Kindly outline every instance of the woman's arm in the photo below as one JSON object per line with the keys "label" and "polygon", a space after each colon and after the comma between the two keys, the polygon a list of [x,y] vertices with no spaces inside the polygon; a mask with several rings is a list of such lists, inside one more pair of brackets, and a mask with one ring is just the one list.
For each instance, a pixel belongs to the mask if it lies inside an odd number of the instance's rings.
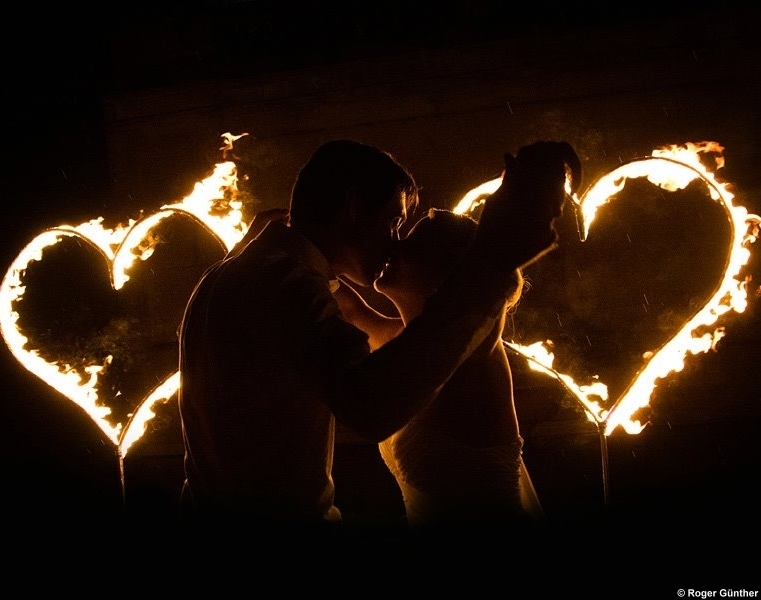
{"label": "woman's arm", "polygon": [[346,320],[368,334],[370,347],[373,351],[395,337],[403,328],[402,318],[384,315],[368,305],[358,292],[348,284],[340,281],[338,289],[333,293]]}

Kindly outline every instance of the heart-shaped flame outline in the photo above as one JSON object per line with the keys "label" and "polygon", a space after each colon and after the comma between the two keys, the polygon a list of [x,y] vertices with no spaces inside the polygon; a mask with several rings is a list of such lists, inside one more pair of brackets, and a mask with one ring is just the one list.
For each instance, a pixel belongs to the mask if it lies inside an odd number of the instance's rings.
{"label": "heart-shaped flame outline", "polygon": [[111,409],[99,400],[97,388],[99,375],[106,367],[102,364],[95,364],[76,369],[69,366],[50,363],[41,357],[38,350],[26,348],[28,340],[17,325],[19,317],[14,305],[24,294],[23,276],[30,262],[42,260],[43,251],[67,237],[76,237],[100,252],[108,265],[113,290],[120,290],[129,279],[128,271],[137,259],[146,260],[152,255],[155,246],[146,243],[154,229],[165,219],[176,214],[184,214],[196,222],[228,252],[244,235],[248,228],[244,222],[240,203],[235,198],[237,178],[235,163],[225,162],[217,165],[210,176],[196,184],[192,193],[180,203],[162,206],[158,212],[114,229],[103,227],[103,217],[76,226],[64,225],[47,229],[30,241],[11,264],[0,287],[0,329],[7,346],[20,364],[83,409],[116,447],[119,456],[124,458],[128,450],[144,433],[148,422],[153,418],[156,405],[172,398],[179,387],[179,373],[175,372],[164,379],[141,401],[126,423],[112,424],[108,419]]}
{"label": "heart-shaped flame outline", "polygon": [[[600,206],[609,202],[623,189],[627,180],[645,177],[651,183],[666,191],[682,190],[696,179],[704,183],[711,198],[720,204],[730,221],[731,238],[728,246],[724,270],[713,294],[698,308],[677,333],[659,348],[648,353],[649,358],[624,391],[606,411],[597,400],[608,400],[608,386],[600,380],[581,386],[569,375],[553,369],[554,355],[543,341],[527,346],[505,341],[505,346],[527,359],[534,369],[556,378],[584,409],[590,419],[607,437],[620,425],[627,433],[638,434],[644,426],[632,418],[636,411],[648,405],[657,381],[683,369],[686,355],[702,353],[714,348],[723,335],[723,329],[716,327],[712,333],[697,334],[698,330],[715,325],[722,316],[730,311],[741,313],[747,308],[748,284],[739,276],[750,257],[749,245],[758,239],[760,217],[748,213],[746,208],[732,204],[733,196],[726,184],[719,183],[700,160],[701,153],[718,153],[717,164],[723,166],[722,147],[715,141],[656,149],[651,156],[633,160],[620,166],[595,181],[581,196],[572,198],[581,240],[585,240]],[[455,207],[455,212],[471,212],[501,184],[501,179],[494,179],[470,191]]]}
{"label": "heart-shaped flame outline", "polygon": [[[23,274],[30,262],[41,260],[43,250],[67,236],[80,237],[102,252],[109,264],[112,286],[118,290],[129,278],[126,272],[137,257],[144,260],[150,256],[151,250],[138,252],[150,231],[165,218],[177,213],[185,213],[203,226],[228,251],[247,233],[238,202],[228,202],[228,211],[219,216],[219,199],[234,196],[236,178],[234,162],[218,164],[212,176],[196,184],[193,193],[179,203],[163,206],[159,212],[115,230],[104,230],[101,218],[75,227],[65,225],[44,231],[29,243],[10,266],[0,287],[0,329],[7,346],[20,364],[86,411],[95,423],[116,446],[119,456],[123,459],[132,445],[143,435],[157,405],[174,397],[180,385],[179,372],[174,372],[152,389],[125,424],[112,425],[106,418],[111,409],[98,403],[96,387],[102,364],[85,367],[85,375],[70,368],[49,363],[40,357],[37,351],[26,349],[27,339],[17,327],[18,315],[13,305],[24,293]],[[606,412],[594,398],[607,399],[607,387],[601,382],[580,386],[568,375],[557,372],[552,366],[553,356],[541,342],[528,346],[520,346],[506,341],[506,346],[526,357],[536,369],[556,378],[576,397],[591,419],[609,435],[620,424],[628,433],[638,433],[643,427],[629,417],[648,402],[656,381],[680,369],[686,354],[704,352],[716,345],[717,334],[692,337],[697,327],[715,323],[727,311],[743,312],[747,303],[746,284],[736,278],[751,256],[748,246],[757,240],[760,218],[732,202],[733,195],[699,162],[698,153],[721,148],[712,142],[701,145],[689,144],[655,151],[652,156],[626,163],[598,180],[579,198],[573,198],[583,240],[598,208],[610,200],[629,178],[643,177],[666,190],[681,189],[697,178],[705,182],[712,198],[721,204],[733,225],[733,233],[722,278],[715,292],[679,332],[654,353],[643,370],[638,373],[626,391]],[[455,212],[471,211],[502,182],[499,178],[472,189],[455,207]],[[662,361],[667,356],[677,360]]]}

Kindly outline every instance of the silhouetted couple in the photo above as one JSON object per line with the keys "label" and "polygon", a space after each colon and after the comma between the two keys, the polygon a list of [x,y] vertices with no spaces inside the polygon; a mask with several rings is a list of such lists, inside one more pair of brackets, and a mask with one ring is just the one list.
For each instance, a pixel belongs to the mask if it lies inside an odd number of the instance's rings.
{"label": "silhouetted couple", "polygon": [[[335,503],[332,467],[336,419],[363,438],[379,444],[384,460],[400,484],[411,528],[454,524],[477,527],[523,522],[527,505],[521,491],[521,439],[513,403],[510,372],[501,336],[506,314],[521,297],[521,270],[555,248],[558,240],[553,221],[561,215],[568,176],[578,185],[581,167],[573,150],[566,143],[538,142],[505,157],[503,185],[486,201],[478,222],[446,211],[432,211],[401,240],[400,229],[418,205],[418,187],[412,175],[387,152],[355,141],[339,140],[323,144],[301,169],[293,187],[289,211],[275,218],[241,247],[206,272],[189,301],[181,328],[179,401],[185,448],[184,511],[201,520],[233,517],[235,522],[267,528],[273,525],[328,527],[343,518]],[[350,286],[373,286],[392,300],[400,315],[382,316],[368,307]]]}

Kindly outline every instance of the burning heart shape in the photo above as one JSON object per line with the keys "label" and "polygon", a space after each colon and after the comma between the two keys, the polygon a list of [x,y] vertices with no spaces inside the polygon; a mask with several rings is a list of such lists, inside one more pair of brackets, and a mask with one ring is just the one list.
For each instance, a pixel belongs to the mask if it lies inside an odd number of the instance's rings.
{"label": "burning heart shape", "polygon": [[[214,248],[193,257],[192,265],[209,265],[241,239],[247,230],[235,194],[236,174],[233,162],[219,163],[213,175],[197,184],[193,193],[178,204],[163,206],[159,212],[115,230],[105,229],[99,219],[75,227],[63,226],[44,231],[24,248],[7,272],[0,288],[0,327],[8,348],[22,365],[82,408],[112,441],[123,458],[132,444],[143,435],[157,405],[173,398],[180,384],[176,370],[176,341],[172,336],[191,291],[177,282],[196,282],[201,272],[188,273],[189,266],[177,258],[165,270],[152,268],[155,292],[162,292],[159,302],[166,309],[163,318],[147,326],[130,306],[144,307],[146,300],[133,290],[126,294],[124,286],[133,277],[133,288],[145,290],[152,277],[131,270],[137,259],[144,261],[152,257],[162,239],[182,246],[181,227],[175,224],[169,232],[159,229],[179,220],[198,225],[215,241]],[[625,164],[594,183],[580,198],[574,198],[582,239],[588,235],[598,209],[610,201],[629,179],[644,178],[665,192],[679,190],[696,181],[706,185],[711,198],[719,204],[729,217],[730,227],[726,259],[716,288],[676,334],[648,355],[642,368],[615,402],[606,404],[609,386],[599,379],[581,385],[552,366],[554,357],[545,341],[527,345],[506,342],[509,347],[527,357],[536,369],[555,377],[581,402],[591,418],[611,433],[619,425],[632,434],[643,427],[630,417],[648,402],[656,381],[681,368],[686,354],[704,352],[714,346],[722,334],[716,323],[728,311],[743,312],[748,294],[744,282],[737,279],[750,254],[748,247],[758,233],[759,218],[732,204],[732,196],[700,162],[699,153],[721,150],[716,144],[691,145],[654,152],[652,157]],[[75,293],[60,320],[50,316],[47,322],[80,321],[99,331],[98,343],[83,347],[49,335],[49,331],[25,320],[18,311],[44,302],[35,302],[35,292],[25,296],[26,287],[64,270],[56,268],[54,247],[78,257],[89,257],[93,269],[103,275],[100,279],[86,273],[80,282],[67,281]],[[115,377],[116,363],[127,361],[136,346],[145,348],[145,335],[163,330],[169,342],[165,350],[148,352],[143,358],[130,358],[141,365],[144,379],[157,385],[141,385]],[[472,190],[455,208],[456,213],[473,210],[478,200],[497,188],[499,179]],[[100,316],[81,309],[80,296],[99,297]],[[49,299],[44,282],[36,293],[36,298]],[[113,306],[120,307],[118,320],[113,318]],[[47,270],[34,264],[50,261]],[[168,278],[182,270],[183,277]]]}
{"label": "burning heart shape", "polygon": [[[5,341],[15,358],[26,368],[83,409],[114,444],[123,458],[131,445],[142,436],[157,404],[169,400],[179,387],[176,332],[186,301],[203,270],[224,255],[246,232],[236,193],[236,171],[234,162],[218,163],[212,175],[195,185],[194,191],[179,204],[163,206],[159,212],[115,229],[104,228],[102,217],[75,227],[66,225],[46,230],[31,241],[14,260],[0,287],[0,327]],[[133,264],[150,260],[151,269],[138,269]],[[199,243],[198,232],[202,232],[207,244]]]}
{"label": "burning heart shape", "polygon": [[[553,272],[553,259],[539,261],[538,287],[548,289],[545,297],[546,311],[532,307],[532,294],[523,300],[516,319],[518,330],[547,341],[527,345],[505,341],[509,348],[528,359],[533,369],[554,377],[580,402],[589,417],[609,436],[619,425],[629,433],[639,433],[644,426],[635,418],[638,410],[647,406],[659,380],[683,369],[685,356],[713,350],[725,332],[718,322],[728,311],[743,312],[747,304],[747,283],[740,274],[750,257],[749,245],[757,240],[760,218],[733,204],[733,196],[724,184],[719,183],[701,160],[701,155],[712,157],[718,169],[723,166],[722,147],[712,142],[656,149],[651,156],[626,163],[598,180],[573,202],[581,245],[590,244],[585,261],[583,248],[563,258],[569,264],[578,259],[573,274]],[[686,206],[674,222],[661,223],[660,214],[653,210],[639,231],[633,217],[644,203],[649,191],[651,203],[661,206],[691,187],[701,188],[701,198],[709,197],[715,210],[727,217],[723,232],[701,212]],[[617,230],[608,218],[603,237],[609,238],[605,244],[588,238],[599,209],[614,202],[624,216]],[[454,210],[458,212],[472,211],[480,199],[497,188],[501,180],[493,180],[467,194]],[[595,354],[600,360],[597,367],[608,371],[605,377],[587,372],[581,384],[564,370],[568,367],[575,373],[585,370],[574,364]],[[672,247],[680,236],[692,265],[673,264],[678,254]],[[673,288],[686,288],[682,311],[660,299],[674,297]],[[628,180],[645,180],[649,190],[640,185],[632,198],[621,193]],[[540,326],[522,321],[532,311],[546,322]],[[547,335],[584,338],[583,343],[549,339]],[[565,319],[578,321],[571,326],[545,324]],[[555,366],[554,349],[562,349],[561,366]],[[647,289],[657,289],[660,284],[659,298],[648,298]],[[624,379],[612,381],[615,370],[624,373]],[[563,310],[563,301],[574,302],[573,310]],[[625,280],[635,280],[639,288],[625,287]],[[636,352],[631,351],[638,341],[647,345]],[[561,234],[561,246],[569,247],[568,237]],[[712,289],[697,286],[707,278]],[[616,389],[616,400],[609,401],[610,389]],[[594,339],[595,328],[608,332]],[[621,345],[610,341],[624,340],[630,356]],[[683,315],[675,324],[674,311]],[[699,239],[699,229],[704,229],[705,239]],[[691,202],[695,194],[684,196]],[[658,310],[648,310],[651,302]],[[622,251],[624,245],[635,250]]]}

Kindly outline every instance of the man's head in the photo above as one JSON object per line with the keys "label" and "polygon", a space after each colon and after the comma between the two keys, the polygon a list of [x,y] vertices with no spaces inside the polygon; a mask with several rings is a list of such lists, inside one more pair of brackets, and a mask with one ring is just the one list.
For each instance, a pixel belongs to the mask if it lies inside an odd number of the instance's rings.
{"label": "man's head", "polygon": [[321,145],[299,172],[292,190],[290,210],[290,224],[311,239],[327,257],[336,275],[342,274],[362,285],[370,285],[387,259],[391,243],[407,216],[418,204],[418,188],[413,176],[389,154],[375,147],[351,140],[334,140]]}

